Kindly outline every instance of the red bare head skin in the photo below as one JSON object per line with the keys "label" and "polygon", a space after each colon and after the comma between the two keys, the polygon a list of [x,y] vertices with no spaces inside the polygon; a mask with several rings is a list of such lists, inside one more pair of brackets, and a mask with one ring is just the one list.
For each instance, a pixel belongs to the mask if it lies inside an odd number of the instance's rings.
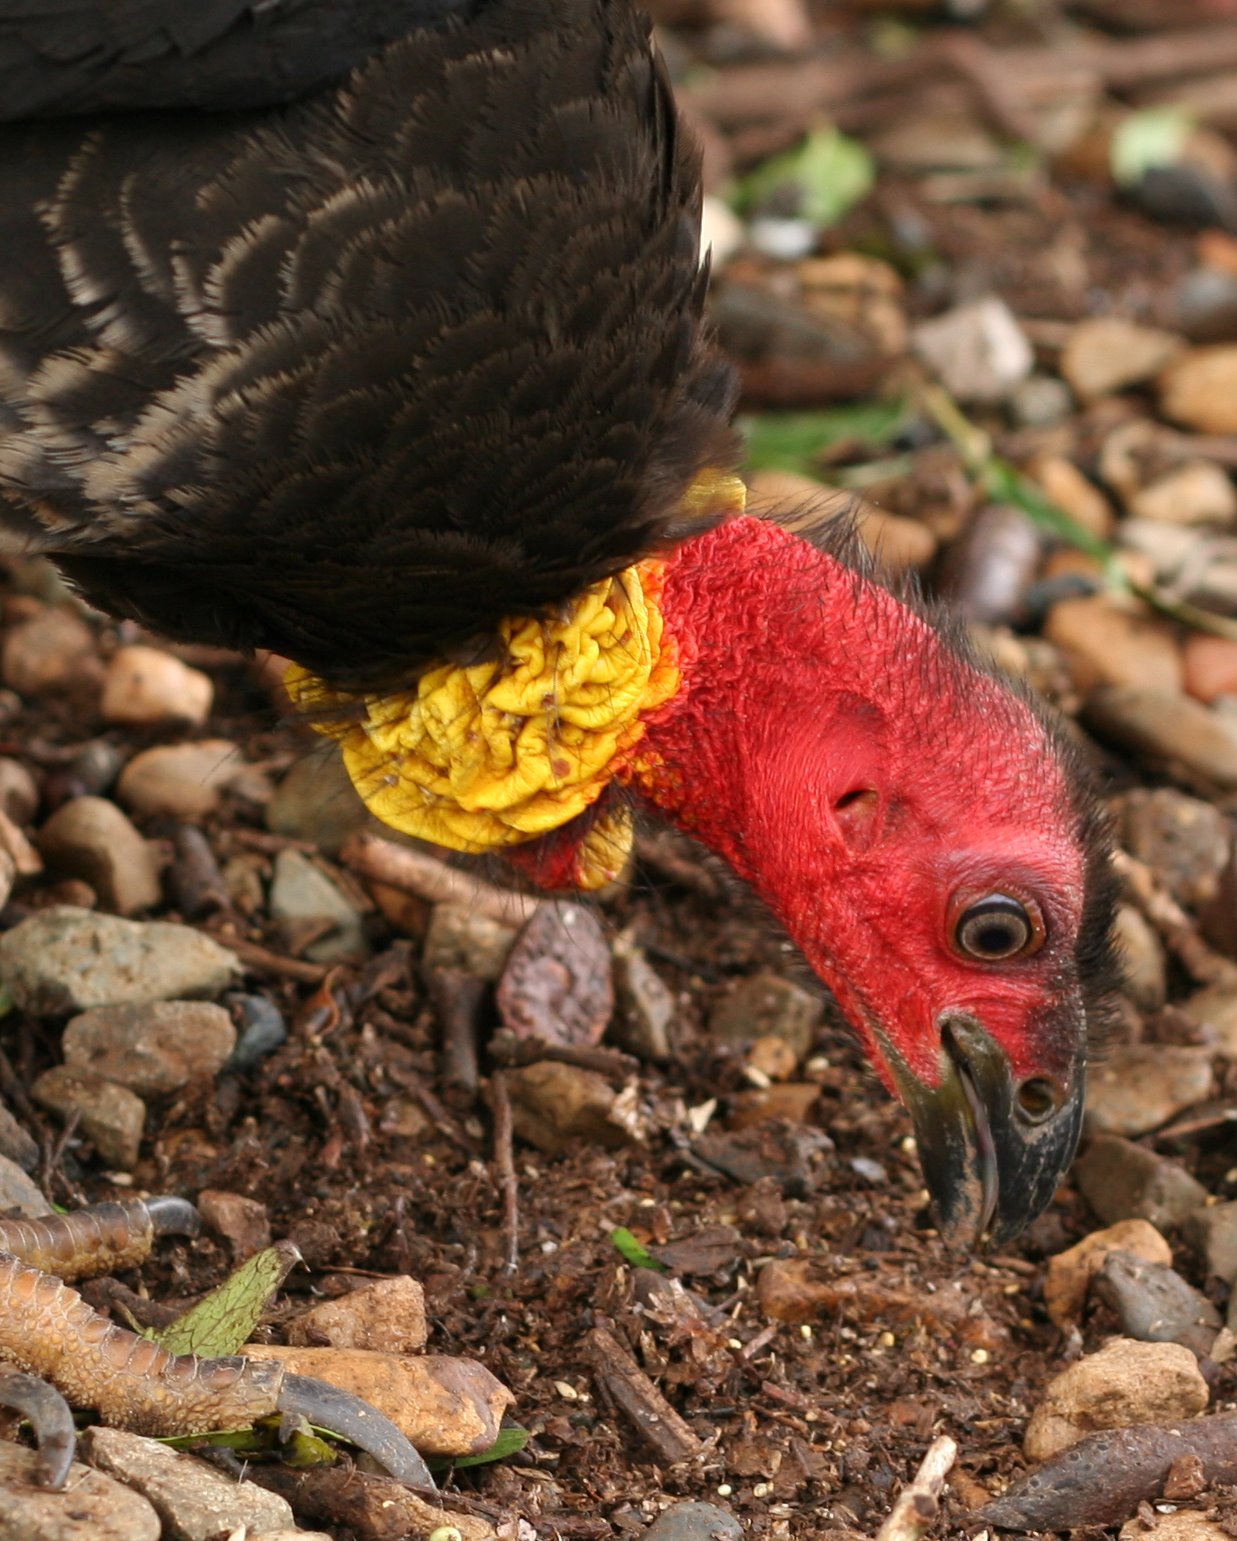
{"label": "red bare head skin", "polygon": [[[1043,1208],[1076,1141],[1087,1016],[1077,953],[1092,881],[1087,822],[1054,736],[1019,695],[960,655],[922,615],[852,568],[774,524],[741,517],[681,546],[670,563],[662,605],[668,632],[680,650],[684,681],[679,695],[650,719],[633,784],[643,801],[725,858],[771,908],[853,1021],[882,1080],[916,1112],[921,1148],[936,1112],[921,1126],[919,1102],[952,1098],[951,1164],[965,1107],[990,1098],[1030,1128],[1071,1108],[1048,1170],[1036,1171],[1027,1209]],[[976,904],[995,901],[1031,932],[1012,957],[969,954],[959,939]],[[996,1178],[990,1170],[965,1207],[965,1223],[981,1230],[992,1217]],[[1003,1236],[1031,1218],[1002,1212]],[[985,1068],[968,1065],[962,1043],[974,1043]],[[1000,1145],[1001,1129],[985,1127],[976,1140]]]}

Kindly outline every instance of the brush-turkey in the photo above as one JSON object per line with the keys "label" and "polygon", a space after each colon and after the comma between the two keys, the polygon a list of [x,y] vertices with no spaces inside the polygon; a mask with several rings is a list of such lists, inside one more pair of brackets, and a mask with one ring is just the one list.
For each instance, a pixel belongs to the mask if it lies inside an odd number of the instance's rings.
{"label": "brush-turkey", "polygon": [[833,541],[745,515],[731,427],[735,382],[705,323],[699,164],[644,18],[629,0],[210,0],[45,0],[0,15],[0,244],[0,498],[7,549],[46,553],[93,604],[170,636],[286,655],[294,701],[336,740],[361,796],[390,825],[462,852],[503,851],[541,885],[595,886],[623,868],[633,809],[655,812],[720,854],[771,908],[842,1005],[882,1080],[908,1106],[943,1229],[954,1240],[1012,1237],[1046,1204],[1076,1145],[1089,1037],[1111,979],[1110,894],[1103,826],[1068,743],[1041,712],[973,658],[957,632],[878,584]]}

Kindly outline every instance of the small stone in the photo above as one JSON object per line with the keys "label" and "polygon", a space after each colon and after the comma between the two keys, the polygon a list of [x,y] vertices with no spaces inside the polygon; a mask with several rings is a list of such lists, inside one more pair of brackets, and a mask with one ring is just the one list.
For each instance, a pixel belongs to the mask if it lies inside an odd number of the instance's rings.
{"label": "small stone", "polygon": [[94,635],[86,624],[68,608],[42,607],[34,615],[12,627],[6,634],[0,654],[0,673],[8,687],[27,697],[65,690],[96,681],[100,672]]}
{"label": "small stone", "polygon": [[[0,1153],[15,1163],[26,1172],[33,1172],[38,1165],[40,1157],[40,1146],[17,1120],[7,1106],[0,1100]],[[4,1206],[0,1203],[0,1214]]]}
{"label": "small stone", "polygon": [[511,1392],[478,1362],[441,1355],[405,1356],[364,1350],[248,1344],[243,1350],[248,1358],[280,1360],[289,1372],[316,1378],[354,1394],[390,1418],[425,1456],[460,1456],[484,1452],[497,1438],[504,1411],[515,1400]]}
{"label": "small stone", "polygon": [[418,1281],[406,1276],[396,1276],[370,1282],[336,1299],[323,1302],[288,1323],[288,1341],[296,1346],[327,1345],[337,1348],[362,1349],[391,1353],[419,1353],[424,1349],[428,1336],[424,1292]]}
{"label": "small stone", "polygon": [[197,1195],[197,1206],[206,1224],[227,1241],[234,1259],[242,1260],[252,1256],[270,1246],[272,1237],[269,1215],[266,1205],[257,1200],[225,1190],[203,1189]]}
{"label": "small stone", "polygon": [[1154,1263],[1168,1265],[1173,1260],[1169,1244],[1154,1226],[1142,1219],[1129,1219],[1090,1234],[1074,1246],[1050,1259],[1044,1285],[1044,1304],[1050,1318],[1058,1326],[1065,1326],[1081,1319],[1090,1283],[1112,1253],[1119,1252]]}
{"label": "small stone", "polygon": [[218,809],[223,790],[247,771],[238,747],[230,741],[214,739],[190,743],[155,746],[134,756],[122,771],[117,786],[117,796],[129,809],[144,817],[163,815],[190,820],[204,818]]}
{"label": "small stone", "polygon": [[1185,691],[1208,705],[1225,696],[1237,696],[1237,640],[1194,631],[1186,638],[1183,649]]}
{"label": "small stone", "polygon": [[226,1068],[242,1073],[247,1072],[286,1041],[289,1032],[281,1011],[266,996],[242,995],[229,997],[230,1003],[239,1016],[237,1044]]}
{"label": "small stone", "polygon": [[1228,852],[1228,823],[1223,813],[1211,803],[1172,788],[1136,788],[1113,799],[1110,806],[1116,822],[1121,845],[1165,882],[1175,898],[1190,909],[1200,908],[1215,897]]}
{"label": "small stone", "polygon": [[706,195],[702,202],[701,232],[700,243],[702,253],[711,251],[714,272],[718,271],[742,246],[745,234],[744,224],[724,200],[714,195]]}
{"label": "small stone", "polygon": [[1111,535],[1114,523],[1113,509],[1107,497],[1071,461],[1060,455],[1045,454],[1037,458],[1027,470],[1051,501],[1091,533],[1104,540]]}
{"label": "small stone", "polygon": [[643,951],[626,935],[620,935],[611,943],[615,989],[619,1012],[610,1034],[619,1044],[642,1059],[663,1062],[671,1057],[670,1027],[676,1016],[676,1002],[672,992],[649,962]]}
{"label": "small stone", "polygon": [[40,797],[38,786],[30,772],[21,762],[0,756],[0,809],[18,826],[27,825],[32,822],[39,807]]}
{"label": "small stone", "polygon": [[844,251],[824,256],[814,256],[800,262],[795,269],[804,305],[811,313],[825,320],[836,320],[872,340],[881,351],[891,357],[904,355],[908,343],[903,281],[896,268],[881,259],[850,251]]}
{"label": "small stone", "polygon": [[153,647],[136,645],[119,648],[109,663],[104,676],[100,712],[105,722],[133,726],[145,726],[170,722],[182,722],[194,726],[201,726],[209,715],[213,700],[213,683],[208,675],[187,665],[170,653]]}
{"label": "small stone", "polygon": [[602,1076],[584,1069],[547,1060],[503,1071],[512,1106],[515,1133],[548,1154],[563,1154],[578,1140],[614,1150],[638,1138],[638,1110],[633,1095],[616,1093]]}
{"label": "small stone", "polygon": [[1152,1263],[1121,1251],[1109,1253],[1094,1280],[1095,1293],[1115,1312],[1123,1334],[1140,1341],[1179,1343],[1200,1358],[1208,1356],[1221,1325],[1221,1315],[1214,1305],[1165,1263]]}
{"label": "small stone", "polygon": [[0,976],[21,1008],[39,1016],[84,1011],[92,1007],[219,995],[242,971],[235,955],[193,928],[160,922],[141,923],[65,906],[49,909],[24,920],[0,937]]}
{"label": "small stone", "polygon": [[940,588],[963,619],[971,623],[992,626],[1009,624],[1023,612],[1026,592],[1040,568],[1045,546],[1044,532],[1021,510],[1005,504],[987,504],[978,509],[948,549],[940,573]]}
{"label": "small stone", "polygon": [[1023,1451],[1031,1461],[1046,1461],[1093,1431],[1191,1417],[1206,1408],[1210,1393],[1192,1352],[1176,1343],[1145,1343],[1126,1338],[1114,1338],[1098,1351],[1079,1360],[1050,1381],[1026,1428]]}
{"label": "small stone", "polygon": [[1123,990],[1143,1012],[1154,1013],[1164,1006],[1167,992],[1167,967],[1162,945],[1157,934],[1139,910],[1128,904],[1118,906],[1114,934],[1121,960]]}
{"label": "small stone", "polygon": [[1072,327],[1060,357],[1060,371],[1079,399],[1085,403],[1151,380],[1184,348],[1183,340],[1175,334],[1114,317],[1098,317],[1085,320]]}
{"label": "small stone", "polygon": [[38,845],[52,871],[88,882],[106,908],[127,916],[156,905],[161,899],[160,865],[158,856],[117,805],[103,798],[86,796],[64,803],[40,829]]}
{"label": "small stone", "polygon": [[270,915],[277,921],[292,926],[320,920],[330,922],[330,930],[302,950],[310,961],[328,964],[367,956],[370,949],[365,935],[363,917],[340,889],[310,857],[294,849],[285,849],[276,856],[269,900]]}
{"label": "small stone", "polygon": [[1180,356],[1163,371],[1158,381],[1160,409],[1167,418],[1202,434],[1226,435],[1237,433],[1237,345],[1227,344],[1192,349]]}
{"label": "small stone", "polygon": [[1052,376],[1033,375],[1016,387],[1008,399],[1007,406],[1015,425],[1025,428],[1042,428],[1055,426],[1070,417],[1075,409],[1071,392],[1064,382]]}
{"label": "small stone", "polygon": [[378,822],[362,802],[341,760],[337,745],[327,742],[314,748],[292,764],[277,786],[264,811],[266,827],[272,832],[292,839],[312,842],[326,857],[334,858],[352,833],[373,830],[393,839],[393,831]]}
{"label": "small stone", "polygon": [[744,1527],[733,1514],[717,1505],[704,1502],[685,1502],[674,1504],[664,1510],[643,1534],[643,1541],[742,1541]]}
{"label": "small stone", "polygon": [[0,1441],[0,1541],[159,1541],[163,1532],[159,1515],[145,1498],[125,1484],[74,1461],[64,1491],[52,1492],[38,1486],[35,1480],[36,1452],[5,1441]]}
{"label": "small stone", "polygon": [[759,1037],[753,1041],[747,1055],[747,1064],[757,1075],[775,1082],[786,1082],[793,1076],[798,1066],[798,1059],[794,1051],[784,1038],[772,1034]]}
{"label": "small stone", "polygon": [[448,903],[434,904],[426,932],[422,956],[422,966],[427,972],[439,969],[456,969],[492,983],[497,982],[505,967],[517,933],[514,928],[504,925],[465,905]]}
{"label": "small stone", "polygon": [[1177,1009],[1187,1021],[1204,1029],[1207,1043],[1229,1058],[1237,1058],[1237,990],[1229,983],[1221,982],[1201,989],[1177,1004]]}
{"label": "small stone", "polygon": [[66,1027],[61,1046],[67,1066],[94,1071],[144,1097],[166,1096],[196,1082],[213,1081],[235,1048],[236,1031],[228,1012],[219,1006],[195,1000],[98,1007],[73,1018]]}
{"label": "small stone", "polygon": [[0,1213],[21,1218],[40,1218],[54,1214],[53,1209],[37,1185],[18,1164],[6,1155],[0,1155]]}
{"label": "small stone", "polygon": [[737,1093],[733,1098],[731,1111],[727,1124],[731,1130],[746,1130],[771,1119],[781,1119],[793,1124],[804,1123],[813,1116],[820,1096],[820,1086],[814,1082],[781,1081],[765,1087]]}
{"label": "small stone", "polygon": [[1237,726],[1186,695],[1137,685],[1105,685],[1091,692],[1085,703],[1084,716],[1088,727],[1102,738],[1131,750],[1154,767],[1201,779],[1225,791],[1237,788]]}
{"label": "small stone", "polygon": [[1196,459],[1184,462],[1146,486],[1131,498],[1128,506],[1130,515],[1135,518],[1187,526],[1230,526],[1237,517],[1237,491],[1227,473],[1213,462]]}
{"label": "small stone", "polygon": [[1216,1085],[1209,1049],[1155,1044],[1116,1046],[1089,1072],[1084,1129],[1089,1134],[1136,1136],[1155,1129],[1186,1108],[1215,1095]]}
{"label": "small stone", "polygon": [[1176,1163],[1152,1151],[1115,1136],[1101,1136],[1092,1140],[1073,1168],[1073,1176],[1078,1189],[1099,1219],[1109,1226],[1123,1220],[1141,1217],[1160,1230],[1172,1229],[1208,1200],[1207,1190]]}
{"label": "small stone", "polygon": [[122,1171],[130,1171],[137,1163],[146,1114],[145,1104],[134,1093],[96,1073],[62,1065],[53,1067],[37,1077],[32,1086],[32,1095],[39,1103],[60,1115],[66,1122],[73,1117],[77,1118],[79,1131],[89,1139],[106,1165]]}
{"label": "small stone", "polygon": [[823,1018],[823,1002],[818,994],[768,971],[762,971],[741,981],[731,993],[716,1004],[710,1016],[710,1031],[723,1043],[742,1044],[767,1035],[779,1037],[787,1043],[799,1061],[804,1059],[811,1050],[816,1030]]}
{"label": "small stone", "polygon": [[990,296],[958,307],[913,328],[913,342],[915,350],[954,398],[963,403],[997,403],[1006,399],[1031,372],[1034,362],[1033,350],[1015,316],[1002,299]]}
{"label": "small stone", "polygon": [[274,1529],[295,1529],[295,1515],[286,1499],[250,1482],[218,1470],[191,1455],[173,1450],[159,1442],[117,1429],[97,1426],[87,1429],[80,1442],[83,1455],[93,1467],[106,1472],[145,1497],[163,1520],[166,1534],[182,1541],[213,1541],[238,1533],[257,1536]]}
{"label": "small stone", "polygon": [[1198,1208],[1186,1221],[1184,1231],[1186,1238],[1204,1258],[1207,1272],[1217,1276],[1230,1284],[1237,1283],[1237,1200]]}
{"label": "small stone", "polygon": [[[1180,1509],[1175,1512],[1163,1513],[1163,1506],[1157,1504],[1154,1531],[1149,1531],[1141,1518],[1128,1520],[1119,1530],[1119,1541],[1149,1541],[1153,1534],[1156,1541],[1232,1541],[1230,1532],[1201,1511]],[[1166,1482],[1164,1497],[1170,1498]]]}
{"label": "small stone", "polygon": [[1118,526],[1116,538],[1128,561],[1131,554],[1151,565],[1153,578],[1166,583],[1173,582],[1192,559],[1197,549],[1198,531],[1150,520],[1125,519]]}
{"label": "small stone", "polygon": [[515,1035],[571,1045],[593,1045],[599,1042],[614,1012],[614,995],[611,956],[596,914],[580,905],[561,900],[542,902],[522,929],[510,953],[495,995],[503,1026]]}
{"label": "small stone", "polygon": [[1101,685],[1153,687],[1164,694],[1181,690],[1184,666],[1172,627],[1103,593],[1089,596],[1062,599],[1052,606],[1043,625],[1043,635],[1064,654],[1076,687],[1084,692]]}

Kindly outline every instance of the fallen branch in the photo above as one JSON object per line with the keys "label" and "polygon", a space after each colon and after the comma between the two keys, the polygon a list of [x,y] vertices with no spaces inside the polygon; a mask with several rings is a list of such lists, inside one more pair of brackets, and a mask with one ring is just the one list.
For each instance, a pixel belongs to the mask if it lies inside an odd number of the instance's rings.
{"label": "fallen branch", "polygon": [[340,862],[359,875],[418,896],[432,903],[450,903],[462,906],[507,926],[520,927],[531,917],[539,902],[536,898],[500,889],[471,874],[448,866],[436,858],[368,833],[361,833],[351,836],[340,852]]}
{"label": "fallen branch", "polygon": [[599,1325],[587,1334],[584,1346],[598,1386],[652,1448],[659,1462],[672,1465],[698,1455],[705,1447],[690,1427],[673,1408],[611,1331]]}
{"label": "fallen branch", "polygon": [[891,1511],[878,1532],[877,1541],[918,1541],[938,1516],[940,1494],[946,1478],[956,1459],[957,1449],[955,1441],[947,1436],[941,1436],[934,1441],[927,1451],[913,1480],[899,1495]]}

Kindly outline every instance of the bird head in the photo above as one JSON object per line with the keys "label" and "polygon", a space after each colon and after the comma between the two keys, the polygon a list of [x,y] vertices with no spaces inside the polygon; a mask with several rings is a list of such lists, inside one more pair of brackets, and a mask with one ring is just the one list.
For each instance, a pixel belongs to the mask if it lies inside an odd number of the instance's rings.
{"label": "bird head", "polygon": [[[647,789],[678,823],[724,855],[772,908],[853,1023],[879,1076],[908,1109],[943,1234],[952,1242],[1007,1241],[1046,1206],[1072,1156],[1081,1127],[1087,1050],[1112,982],[1111,891],[1103,823],[1067,741],[1031,704],[924,614],[853,569],[772,526],[737,521],[683,551],[690,569],[667,585],[667,625],[691,635],[683,695],[652,723]],[[721,575],[736,560],[748,568],[742,580]]]}

